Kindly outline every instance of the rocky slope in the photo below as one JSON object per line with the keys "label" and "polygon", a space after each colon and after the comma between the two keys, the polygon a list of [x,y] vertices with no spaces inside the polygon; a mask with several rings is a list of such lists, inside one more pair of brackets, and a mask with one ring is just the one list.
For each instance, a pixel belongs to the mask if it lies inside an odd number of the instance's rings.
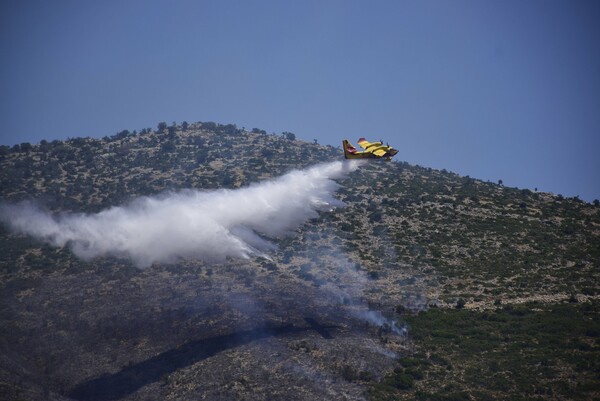
{"label": "rocky slope", "polygon": [[[127,259],[104,257],[82,262],[67,249],[58,249],[0,227],[0,396],[4,399],[108,400],[123,399],[297,400],[400,399],[592,399],[599,395],[599,347],[600,207],[574,199],[512,188],[400,162],[368,163],[342,181],[337,194],[347,207],[322,213],[279,244],[270,257],[210,265],[193,259],[139,270]],[[184,189],[238,188],[300,168],[341,158],[341,149],[296,141],[293,134],[269,135],[257,128],[250,131],[213,123],[184,124],[132,133],[125,131],[101,140],[84,138],[0,147],[0,199],[12,203],[33,199],[52,212],[93,213],[140,197]]]}

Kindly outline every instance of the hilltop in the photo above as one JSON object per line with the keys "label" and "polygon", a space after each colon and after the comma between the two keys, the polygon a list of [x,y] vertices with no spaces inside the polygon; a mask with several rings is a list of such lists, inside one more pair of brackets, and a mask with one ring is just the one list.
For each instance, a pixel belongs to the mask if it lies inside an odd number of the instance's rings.
{"label": "hilltop", "polygon": [[[420,399],[427,400],[474,399],[591,399],[600,395],[600,386],[595,373],[600,367],[599,352],[600,207],[576,199],[514,188],[402,162],[369,162],[341,181],[337,195],[347,206],[321,214],[288,237],[277,240],[278,249],[267,259],[233,260],[215,266],[191,259],[139,270],[127,259],[104,257],[82,262],[67,249],[58,249],[0,227],[0,283],[1,287],[0,342],[0,393],[3,399],[266,399]],[[11,203],[33,200],[52,212],[94,213],[138,198],[187,189],[237,189],[298,169],[342,158],[341,149],[297,141],[293,133],[270,135],[259,129],[245,130],[232,125],[201,122],[122,132],[102,139],[83,138],[0,147],[0,200]]]}

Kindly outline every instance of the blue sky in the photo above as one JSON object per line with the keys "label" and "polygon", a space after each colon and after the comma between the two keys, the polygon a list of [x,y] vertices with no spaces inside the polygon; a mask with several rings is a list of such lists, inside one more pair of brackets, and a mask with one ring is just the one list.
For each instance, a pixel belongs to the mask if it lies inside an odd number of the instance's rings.
{"label": "blue sky", "polygon": [[345,136],[354,141],[361,136],[386,140],[400,150],[397,159],[495,182],[501,178],[505,185],[576,196],[589,201],[600,196],[600,2],[591,0],[413,1],[232,1],[108,1],[0,1],[0,120],[2,124],[0,143],[7,144],[82,136],[101,137],[126,129],[155,128],[159,121],[213,121],[274,132],[291,131],[300,139],[337,146]]}

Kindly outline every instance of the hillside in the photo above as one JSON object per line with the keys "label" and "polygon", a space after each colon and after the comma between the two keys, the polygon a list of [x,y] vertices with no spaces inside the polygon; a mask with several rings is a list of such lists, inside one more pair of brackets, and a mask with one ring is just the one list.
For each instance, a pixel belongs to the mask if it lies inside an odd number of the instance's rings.
{"label": "hillside", "polygon": [[[420,399],[424,400],[593,399],[600,396],[599,351],[600,207],[575,199],[513,188],[401,162],[366,164],[341,181],[336,196],[347,205],[318,215],[287,238],[276,239],[278,247],[269,257],[209,264],[191,258],[138,270],[129,259],[110,257],[79,260],[67,249],[56,248],[0,226],[0,398],[10,400],[111,400],[122,399],[299,400]],[[213,123],[185,123],[94,139],[84,138],[0,147],[0,200],[10,203],[33,200],[54,213],[93,213],[146,196],[187,189],[235,189],[279,176],[292,170],[342,158],[340,149],[296,141],[294,134],[269,135],[257,128],[250,131]]]}

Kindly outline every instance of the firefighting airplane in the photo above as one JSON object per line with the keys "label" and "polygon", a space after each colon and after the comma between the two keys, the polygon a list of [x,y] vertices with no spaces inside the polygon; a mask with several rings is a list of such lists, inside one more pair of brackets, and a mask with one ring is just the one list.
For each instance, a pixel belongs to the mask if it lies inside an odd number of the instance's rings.
{"label": "firefighting airplane", "polygon": [[343,140],[344,155],[346,159],[354,159],[373,158],[377,159],[384,158],[389,161],[392,157],[398,153],[399,151],[387,145],[383,145],[382,141],[376,142],[369,142],[364,138],[359,138],[358,143],[365,151],[358,151],[347,139]]}

